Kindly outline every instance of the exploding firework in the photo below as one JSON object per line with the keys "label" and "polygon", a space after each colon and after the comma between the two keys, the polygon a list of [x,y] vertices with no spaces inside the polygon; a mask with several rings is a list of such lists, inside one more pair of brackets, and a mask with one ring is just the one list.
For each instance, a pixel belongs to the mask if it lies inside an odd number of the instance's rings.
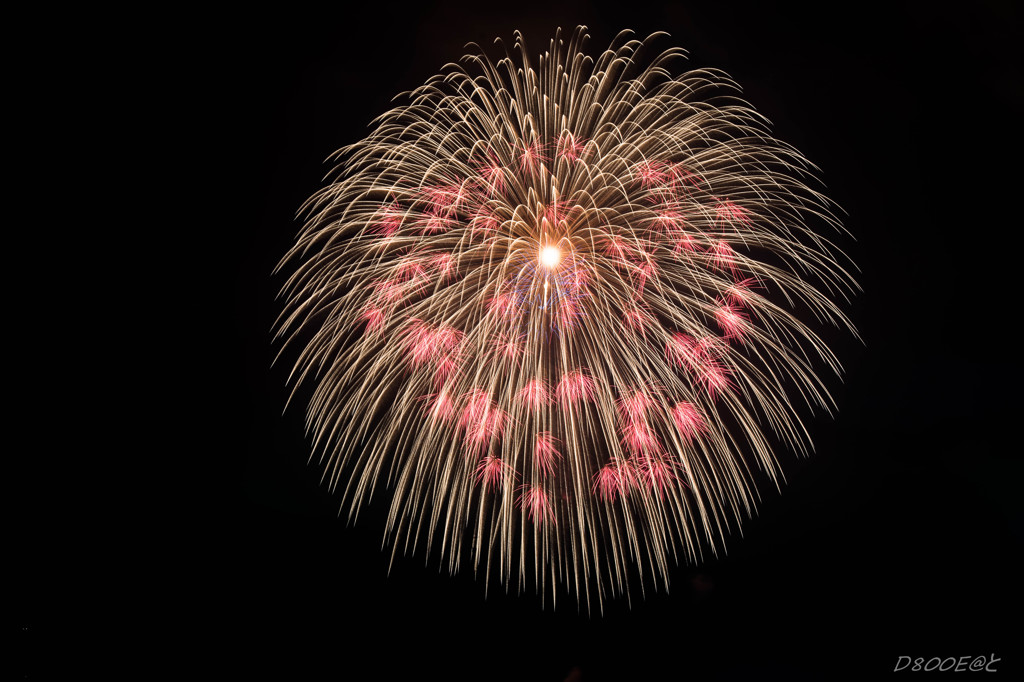
{"label": "exploding firework", "polygon": [[301,209],[307,223],[281,266],[291,268],[279,330],[297,356],[291,382],[311,387],[306,421],[332,490],[341,486],[352,517],[378,488],[392,492],[386,533],[394,550],[438,552],[454,572],[467,559],[480,572],[510,585],[545,587],[560,584],[583,603],[629,593],[630,580],[664,585],[670,565],[717,550],[725,533],[754,511],[757,480],[777,482],[781,474],[773,448],[809,453],[811,442],[798,413],[834,405],[817,371],[841,372],[835,356],[802,318],[855,331],[839,307],[857,287],[822,228],[843,234],[830,202],[806,184],[813,168],[798,152],[769,136],[767,122],[737,96],[738,88],[722,73],[705,69],[672,76],[681,49],[647,55],[656,36],[638,42],[623,32],[595,61],[583,53],[586,31],[581,27],[565,40],[560,32],[534,66],[518,33],[515,53],[495,62],[479,49],[407,95],[407,102],[380,116],[367,139],[337,152],[337,176]]}

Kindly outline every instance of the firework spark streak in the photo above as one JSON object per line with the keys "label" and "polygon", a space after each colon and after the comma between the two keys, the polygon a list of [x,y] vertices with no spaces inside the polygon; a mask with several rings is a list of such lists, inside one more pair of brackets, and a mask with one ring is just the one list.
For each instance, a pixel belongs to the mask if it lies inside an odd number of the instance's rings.
{"label": "firework spark streak", "polygon": [[685,54],[677,48],[647,56],[657,35],[640,42],[621,33],[596,61],[584,55],[586,31],[581,27],[565,40],[560,32],[534,66],[518,33],[514,51],[495,62],[479,49],[429,81],[376,121],[368,138],[336,153],[336,178],[304,205],[305,226],[280,267],[290,271],[278,333],[297,357],[290,381],[312,387],[306,422],[332,489],[341,487],[352,518],[379,488],[392,491],[386,535],[395,551],[439,552],[453,572],[467,559],[478,573],[553,594],[558,583],[587,607],[629,592],[630,580],[663,586],[670,566],[718,550],[726,533],[755,511],[757,476],[777,484],[781,474],[773,448],[808,454],[812,445],[799,413],[835,407],[817,371],[842,372],[835,356],[802,318],[855,331],[839,307],[857,288],[840,251],[820,231],[843,232],[829,200],[806,184],[814,169],[798,152],[769,136],[767,122],[738,97],[738,88],[721,72],[701,69],[673,77],[671,69]]}

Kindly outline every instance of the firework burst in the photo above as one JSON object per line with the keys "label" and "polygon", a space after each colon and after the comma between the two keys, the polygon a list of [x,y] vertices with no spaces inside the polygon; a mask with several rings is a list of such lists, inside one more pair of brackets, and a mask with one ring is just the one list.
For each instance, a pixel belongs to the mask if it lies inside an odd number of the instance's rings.
{"label": "firework burst", "polygon": [[479,49],[414,91],[403,104],[380,116],[368,138],[337,153],[338,175],[303,207],[306,224],[282,265],[291,271],[278,330],[297,355],[291,381],[312,388],[306,421],[332,488],[341,486],[352,516],[377,488],[392,491],[387,533],[393,547],[441,553],[453,571],[467,558],[482,574],[499,576],[506,585],[563,585],[584,604],[629,592],[629,579],[663,585],[670,565],[720,547],[724,533],[754,511],[757,477],[777,483],[780,473],[773,447],[807,454],[811,446],[799,412],[834,406],[817,369],[840,372],[839,362],[803,318],[854,330],[839,307],[857,287],[820,227],[842,233],[829,201],[805,183],[813,168],[798,152],[769,136],[767,122],[737,97],[737,88],[719,71],[697,70],[673,77],[672,68],[685,53],[675,48],[648,56],[654,36],[639,42],[623,32],[595,61],[583,53],[587,33],[581,27],[564,40],[560,32],[534,66],[518,33],[515,53],[495,62]]}

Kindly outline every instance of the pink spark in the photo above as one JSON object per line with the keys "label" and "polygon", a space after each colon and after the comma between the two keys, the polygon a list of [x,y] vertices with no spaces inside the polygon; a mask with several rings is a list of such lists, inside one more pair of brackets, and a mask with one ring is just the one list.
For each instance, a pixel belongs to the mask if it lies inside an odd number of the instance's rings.
{"label": "pink spark", "polygon": [[655,320],[647,310],[639,307],[631,307],[624,310],[623,317],[626,328],[645,337],[647,329],[655,324]]}
{"label": "pink spark", "polygon": [[694,363],[694,347],[696,342],[694,338],[686,334],[678,333],[674,333],[669,339],[666,345],[666,359],[678,367],[691,367]]}
{"label": "pink spark", "polygon": [[651,452],[659,449],[659,444],[656,436],[648,422],[648,413],[658,404],[647,392],[638,389],[628,393],[618,400],[616,406],[621,425],[623,442],[630,451],[635,454]]}
{"label": "pink spark", "polygon": [[381,208],[378,213],[379,216],[373,224],[372,232],[388,239],[392,238],[398,231],[402,225],[403,215],[400,205],[396,203],[392,203]]}
{"label": "pink spark", "polygon": [[636,298],[641,298],[648,280],[657,278],[657,267],[653,261],[643,261],[634,265],[634,267],[630,272],[630,279],[635,291]]}
{"label": "pink spark", "polygon": [[698,340],[686,334],[674,333],[666,344],[666,358],[674,365],[694,372],[711,393],[723,390],[731,385],[726,372],[718,359],[727,349],[717,337],[707,336]]}
{"label": "pink spark", "polygon": [[492,196],[500,193],[504,191],[507,181],[507,175],[505,170],[495,157],[490,157],[486,163],[478,168],[480,176],[489,192]]}
{"label": "pink spark", "polygon": [[540,379],[532,379],[520,390],[517,396],[520,402],[529,408],[535,411],[539,411],[541,407],[550,403],[551,399],[550,392],[545,382]]}
{"label": "pink spark", "polygon": [[417,367],[428,361],[436,350],[436,341],[434,329],[426,323],[417,319],[412,318],[406,342],[410,361],[413,366]]}
{"label": "pink spark", "polygon": [[429,205],[431,213],[446,216],[457,211],[467,202],[470,192],[468,181],[456,178],[450,182],[433,186],[424,187],[422,191],[425,200]]}
{"label": "pink spark", "polygon": [[699,183],[703,181],[699,176],[686,169],[682,164],[670,164],[668,172],[671,178],[673,185],[678,185],[686,183],[699,188]]}
{"label": "pink spark", "polygon": [[576,161],[582,156],[585,146],[585,141],[581,140],[577,140],[573,134],[566,131],[559,140],[558,147],[558,156],[569,161]]}
{"label": "pink spark", "polygon": [[672,410],[672,416],[673,420],[680,432],[687,441],[691,440],[701,433],[706,431],[707,427],[704,418],[695,406],[691,403],[683,401],[676,404]]}
{"label": "pink spark", "polygon": [[501,333],[491,344],[497,354],[502,356],[508,360],[516,361],[524,352],[522,341],[520,338],[513,336],[507,336]]}
{"label": "pink spark", "polygon": [[456,413],[456,408],[454,403],[450,396],[443,390],[440,392],[426,396],[427,409],[426,411],[429,418],[435,422],[439,421],[450,422],[454,417]]}
{"label": "pink spark", "polygon": [[735,266],[735,253],[731,246],[724,240],[719,240],[711,249],[710,253],[713,266],[722,272],[729,271],[735,276],[736,271]]}
{"label": "pink spark", "polygon": [[421,189],[421,194],[426,205],[426,210],[430,213],[438,215],[447,213],[452,201],[450,190],[447,185],[439,185],[435,186],[426,186]]}
{"label": "pink spark", "polygon": [[582,314],[579,303],[571,298],[566,297],[562,299],[558,307],[557,316],[559,326],[563,331],[572,329],[575,325],[576,321]]}
{"label": "pink spark", "polygon": [[436,359],[435,365],[434,382],[438,385],[442,385],[446,383],[460,370],[461,364],[461,359],[456,352],[443,354],[439,359]]}
{"label": "pink spark", "polygon": [[480,389],[473,389],[464,395],[466,406],[459,421],[459,426],[465,430],[467,444],[474,448],[481,448],[486,446],[492,438],[499,437],[504,433],[508,426],[510,421],[508,413],[491,400],[487,393]]}
{"label": "pink spark", "polygon": [[612,501],[617,496],[625,497],[631,487],[636,485],[637,476],[632,463],[614,457],[611,463],[604,466],[593,476],[593,493],[606,501]]}
{"label": "pink spark", "polygon": [[737,306],[745,306],[750,304],[753,297],[751,290],[756,284],[755,278],[746,278],[728,287],[725,292],[725,299],[729,304]]}
{"label": "pink spark", "polygon": [[717,362],[717,359],[727,352],[727,348],[718,337],[707,335],[696,341],[695,351],[700,362]]}
{"label": "pink spark", "polygon": [[705,343],[689,335],[675,332],[669,339],[666,346],[666,358],[675,366],[692,370],[698,368],[707,358],[707,348]]}
{"label": "pink spark", "polygon": [[730,201],[724,201],[717,204],[715,208],[717,221],[741,222],[748,225],[751,223],[749,216],[748,211],[740,206]]}
{"label": "pink spark", "polygon": [[479,197],[479,192],[472,181],[467,179],[457,179],[456,183],[450,186],[452,200],[450,208],[451,212],[460,210],[474,198],[474,193]]}
{"label": "pink spark", "polygon": [[464,335],[462,332],[446,324],[438,325],[435,333],[437,345],[441,353],[449,354],[460,344]]}
{"label": "pink spark", "polygon": [[425,235],[437,234],[445,232],[451,229],[455,223],[449,217],[428,213],[426,220],[421,223],[420,234]]}
{"label": "pink spark", "polygon": [[562,262],[567,264],[564,266],[567,273],[564,279],[575,295],[580,296],[585,295],[589,290],[589,282],[591,278],[590,270],[585,260],[573,254],[567,259]]}
{"label": "pink spark", "polygon": [[514,477],[515,473],[511,466],[505,463],[498,457],[487,455],[482,458],[475,472],[477,482],[482,483],[485,491],[502,487],[507,479]]}
{"label": "pink spark", "polygon": [[700,250],[699,244],[691,234],[684,232],[677,234],[675,240],[674,253],[679,254],[684,251],[695,252]]}
{"label": "pink spark", "polygon": [[429,361],[434,360],[452,359],[453,353],[461,342],[463,333],[447,325],[441,325],[436,328],[414,317],[411,321],[406,343],[410,361],[413,367],[417,367]]}
{"label": "pink spark", "polygon": [[419,258],[408,256],[403,258],[396,264],[395,268],[394,281],[403,282],[427,278],[424,266]]}
{"label": "pink spark", "polygon": [[457,274],[457,263],[450,253],[439,253],[429,260],[428,264],[438,272],[442,281],[448,281],[454,279]]}
{"label": "pink spark", "polygon": [[489,416],[488,429],[492,437],[500,437],[504,435],[511,421],[509,414],[505,411],[495,406],[492,410]]}
{"label": "pink spark", "polygon": [[625,239],[618,235],[613,234],[603,240],[604,252],[606,255],[622,260],[626,259],[631,250]]}
{"label": "pink spark", "polygon": [[519,497],[517,501],[519,508],[526,511],[528,519],[536,523],[542,523],[546,521],[554,522],[554,517],[553,510],[548,500],[548,496],[544,490],[538,486],[523,486]]}
{"label": "pink spark", "polygon": [[568,407],[581,401],[593,402],[596,391],[596,386],[592,378],[578,371],[571,371],[564,374],[556,388],[556,398],[563,407]]}
{"label": "pink spark", "polygon": [[704,386],[712,400],[716,399],[718,395],[729,390],[733,387],[733,383],[729,377],[727,371],[719,362],[713,361],[706,361],[699,371],[699,381]]}
{"label": "pink spark", "polygon": [[725,339],[733,339],[742,341],[744,336],[749,329],[748,321],[746,315],[739,311],[738,307],[733,305],[725,304],[716,309],[714,314],[719,327],[723,330]]}
{"label": "pink spark", "polygon": [[366,321],[365,332],[373,332],[377,331],[382,327],[385,320],[385,313],[380,307],[368,304],[363,310],[359,318],[361,322]]}
{"label": "pink spark", "polygon": [[486,415],[491,404],[489,395],[483,389],[475,388],[468,391],[462,396],[462,400],[465,404],[462,417],[459,425],[464,428],[477,421],[482,417]]}
{"label": "pink spark", "polygon": [[470,222],[471,234],[471,238],[475,238],[479,234],[483,234],[485,238],[494,233],[500,228],[500,221],[496,215],[487,208],[481,207],[472,218]]}
{"label": "pink spark", "polygon": [[654,455],[647,455],[639,458],[636,468],[645,485],[652,491],[663,497],[666,487],[677,478],[673,466],[665,461],[663,457]]}
{"label": "pink spark", "polygon": [[660,444],[654,431],[644,419],[640,419],[633,421],[628,421],[622,427],[622,442],[633,455],[638,455],[660,451]]}
{"label": "pink spark", "polygon": [[674,230],[681,229],[684,225],[684,215],[679,211],[672,208],[664,208],[655,211],[655,217],[653,221],[654,228],[666,233]]}
{"label": "pink spark", "polygon": [[512,319],[519,313],[518,308],[513,298],[508,294],[500,294],[489,299],[487,305],[490,313],[495,316],[507,319]]}
{"label": "pink spark", "polygon": [[633,175],[634,179],[639,180],[643,189],[648,189],[665,185],[669,178],[663,163],[656,161],[646,161],[639,164],[634,168]]}
{"label": "pink spark", "polygon": [[617,401],[617,409],[620,417],[623,421],[630,422],[642,421],[646,418],[646,414],[658,403],[647,393],[639,389],[627,394]]}
{"label": "pink spark", "polygon": [[402,299],[405,294],[402,284],[394,280],[386,279],[374,283],[374,297],[386,305],[394,304]]}
{"label": "pink spark", "polygon": [[543,146],[537,141],[532,144],[523,146],[519,159],[521,168],[524,173],[533,173],[539,170],[540,165],[545,161],[543,154]]}
{"label": "pink spark", "polygon": [[534,454],[534,461],[541,473],[545,476],[551,475],[554,471],[555,461],[562,458],[560,454],[555,447],[556,441],[549,432],[542,432],[537,434],[535,443]]}
{"label": "pink spark", "polygon": [[505,423],[498,421],[500,415],[496,413],[489,413],[477,422],[467,426],[465,435],[466,443],[472,451],[478,451],[485,448],[494,437],[499,436],[504,432]]}
{"label": "pink spark", "polygon": [[611,465],[605,465],[594,475],[593,492],[606,501],[613,501],[617,495],[624,495],[622,480],[618,468]]}
{"label": "pink spark", "polygon": [[567,200],[557,200],[550,203],[546,208],[544,212],[544,217],[553,225],[557,225],[566,219],[571,212],[572,208]]}

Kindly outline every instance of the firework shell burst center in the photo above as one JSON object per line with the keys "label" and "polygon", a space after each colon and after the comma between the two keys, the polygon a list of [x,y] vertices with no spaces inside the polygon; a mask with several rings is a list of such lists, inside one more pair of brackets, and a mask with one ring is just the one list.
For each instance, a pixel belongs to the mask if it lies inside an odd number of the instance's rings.
{"label": "firework shell burst center", "polygon": [[485,578],[554,595],[562,590],[588,607],[631,592],[631,584],[665,586],[670,567],[719,550],[726,534],[754,511],[759,479],[778,485],[781,474],[775,450],[807,454],[813,447],[800,415],[835,408],[824,379],[842,372],[838,360],[809,323],[855,331],[841,308],[857,290],[850,263],[831,238],[845,235],[831,202],[811,186],[814,168],[797,151],[769,135],[768,126],[722,72],[703,69],[677,73],[683,50],[654,51],[659,35],[638,41],[625,31],[594,59],[585,53],[586,29],[559,33],[534,63],[519,33],[513,49],[494,60],[477,47],[376,120],[369,137],[336,153],[336,178],[303,205],[304,228],[282,262],[284,310],[277,325],[282,353],[293,356],[292,385],[309,387],[307,425],[331,488],[340,490],[352,516],[380,489],[391,495],[386,534],[393,550],[438,555],[454,571],[467,561]]}

